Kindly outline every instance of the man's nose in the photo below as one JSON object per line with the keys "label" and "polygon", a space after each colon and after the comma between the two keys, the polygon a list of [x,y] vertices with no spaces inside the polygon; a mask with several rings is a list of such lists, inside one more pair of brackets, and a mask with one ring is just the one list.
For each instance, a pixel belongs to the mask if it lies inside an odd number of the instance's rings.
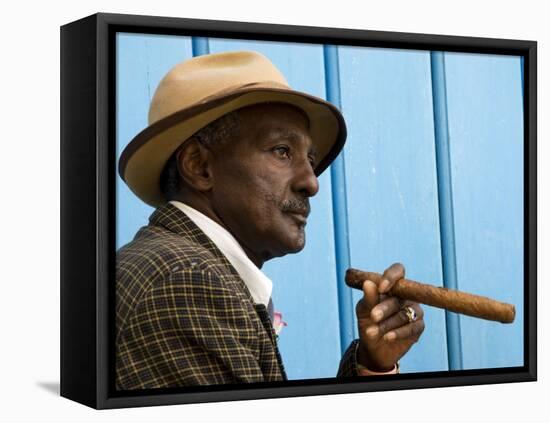
{"label": "man's nose", "polygon": [[305,197],[311,197],[317,194],[319,190],[319,184],[318,179],[314,172],[314,169],[307,157],[304,161],[303,159],[297,169],[295,177],[295,190],[301,193]]}

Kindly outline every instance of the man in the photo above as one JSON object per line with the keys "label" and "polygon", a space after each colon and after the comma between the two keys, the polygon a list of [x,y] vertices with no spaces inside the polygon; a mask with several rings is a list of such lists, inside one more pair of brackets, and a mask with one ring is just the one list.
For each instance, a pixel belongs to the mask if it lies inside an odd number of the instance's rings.
{"label": "man", "polygon": [[[310,210],[309,200],[319,189],[317,176],[326,169],[342,148],[346,135],[343,117],[335,107],[321,99],[292,90],[278,70],[262,55],[252,52],[232,52],[197,57],[174,67],[161,82],[152,101],[149,116],[150,125],[131,142],[121,156],[119,173],[137,196],[157,208],[150,220],[117,255],[117,331],[116,384],[118,389],[131,389],[274,381],[285,380],[286,376],[272,325],[271,281],[259,270],[267,260],[303,250],[305,243],[305,228]],[[404,277],[404,266],[397,264],[388,267],[380,286],[366,280],[363,286],[364,295],[356,307],[360,338],[351,344],[340,363],[339,376],[349,376],[397,373],[398,361],[418,339],[424,328],[422,309],[415,303],[404,303],[385,295],[396,281]]]}

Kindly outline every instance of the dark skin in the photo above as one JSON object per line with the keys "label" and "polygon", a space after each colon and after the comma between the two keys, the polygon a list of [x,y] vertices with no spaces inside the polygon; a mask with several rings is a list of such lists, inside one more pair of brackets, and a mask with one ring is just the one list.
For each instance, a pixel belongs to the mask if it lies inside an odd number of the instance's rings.
{"label": "dark skin", "polygon": [[[253,263],[259,268],[269,259],[300,251],[305,247],[305,228],[310,210],[309,199],[319,191],[319,184],[314,171],[317,159],[309,131],[309,120],[300,110],[285,104],[269,103],[240,109],[241,124],[237,139],[208,148],[192,137],[178,151],[178,167],[185,187],[175,199],[182,201],[204,214],[228,230],[237,240]],[[357,304],[356,311],[361,341],[358,352],[358,362],[372,370],[389,371],[419,338],[424,328],[423,311],[418,304],[410,302],[403,304],[386,294],[397,281],[405,276],[405,268],[399,264],[394,264],[384,271],[385,280],[378,286],[368,280],[363,283],[364,296]],[[418,316],[417,322],[409,323],[401,308],[404,304],[414,308]]]}

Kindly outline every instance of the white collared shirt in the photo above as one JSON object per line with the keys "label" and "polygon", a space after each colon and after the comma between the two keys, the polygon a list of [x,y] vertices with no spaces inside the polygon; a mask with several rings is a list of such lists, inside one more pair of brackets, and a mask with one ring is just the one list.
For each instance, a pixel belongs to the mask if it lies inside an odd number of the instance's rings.
{"label": "white collared shirt", "polygon": [[255,303],[259,303],[264,304],[267,308],[272,292],[272,282],[248,257],[236,239],[223,227],[202,213],[191,207],[179,201],[169,201],[169,203],[175,206],[183,212],[205,233],[224,255],[236,270],[248,288]]}

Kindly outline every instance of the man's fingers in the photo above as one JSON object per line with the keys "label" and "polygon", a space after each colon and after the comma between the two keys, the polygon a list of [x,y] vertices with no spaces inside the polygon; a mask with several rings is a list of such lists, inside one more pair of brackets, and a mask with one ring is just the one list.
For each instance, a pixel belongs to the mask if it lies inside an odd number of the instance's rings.
{"label": "man's fingers", "polygon": [[378,287],[379,292],[382,294],[389,292],[389,291],[397,281],[405,277],[405,270],[404,266],[400,263],[394,263],[388,268],[384,272],[382,278]]}
{"label": "man's fingers", "polygon": [[373,308],[378,304],[379,300],[377,285],[373,282],[369,280],[366,280],[363,285],[363,291],[364,295],[363,297],[365,305],[365,309],[364,311],[368,316]]}
{"label": "man's fingers", "polygon": [[[399,311],[385,320],[379,323],[379,332],[380,336],[381,336],[392,330],[408,324],[409,320],[406,312],[404,309],[400,309]],[[424,316],[424,312],[418,303],[407,302],[404,304],[411,307],[416,311],[417,320],[421,320]]]}
{"label": "man's fingers", "polygon": [[424,330],[425,325],[423,320],[421,319],[401,327],[395,329],[390,331],[383,336],[383,339],[387,341],[394,341],[408,339],[414,339],[416,342]]}
{"label": "man's fingers", "polygon": [[398,312],[402,306],[402,302],[398,298],[394,297],[387,297],[374,307],[371,312],[371,319],[375,322],[380,322],[384,320]]}
{"label": "man's fingers", "polygon": [[377,285],[373,282],[369,280],[363,281],[363,298],[357,303],[356,308],[356,313],[358,318],[369,318],[372,309],[379,301],[379,297]]}

